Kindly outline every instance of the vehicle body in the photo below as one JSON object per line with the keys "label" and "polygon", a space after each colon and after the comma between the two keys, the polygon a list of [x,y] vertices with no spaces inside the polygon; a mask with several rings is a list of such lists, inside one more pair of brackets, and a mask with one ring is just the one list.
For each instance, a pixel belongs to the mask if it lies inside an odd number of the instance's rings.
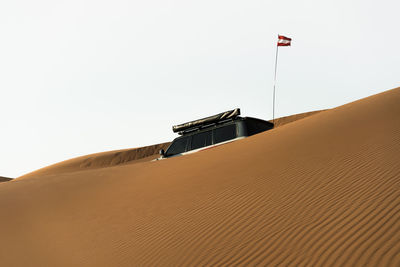
{"label": "vehicle body", "polygon": [[178,132],[181,136],[174,139],[165,152],[161,149],[160,153],[161,155],[160,159],[178,156],[196,152],[231,142],[265,131],[272,129],[274,125],[267,121],[250,117],[240,117],[240,109],[236,109],[209,117],[179,125],[173,126],[173,131]]}

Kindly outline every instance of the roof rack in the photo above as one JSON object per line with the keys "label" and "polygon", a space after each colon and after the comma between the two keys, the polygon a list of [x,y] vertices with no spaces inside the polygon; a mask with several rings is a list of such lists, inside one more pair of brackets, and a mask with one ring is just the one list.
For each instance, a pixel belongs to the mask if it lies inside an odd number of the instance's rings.
{"label": "roof rack", "polygon": [[240,107],[235,109],[224,112],[211,116],[204,118],[181,124],[180,125],[176,125],[172,127],[173,132],[178,132],[178,134],[182,135],[185,133],[191,132],[200,129],[209,127],[215,124],[234,119],[240,115]]}

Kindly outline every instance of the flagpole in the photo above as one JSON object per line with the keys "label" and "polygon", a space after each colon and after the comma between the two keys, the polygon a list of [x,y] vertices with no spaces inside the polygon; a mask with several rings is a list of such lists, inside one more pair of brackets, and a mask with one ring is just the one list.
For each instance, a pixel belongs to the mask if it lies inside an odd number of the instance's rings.
{"label": "flagpole", "polygon": [[275,67],[274,81],[273,92],[273,122],[274,124],[275,114],[275,94],[276,80],[277,68],[278,52],[278,47],[279,47],[277,43],[276,50]]}

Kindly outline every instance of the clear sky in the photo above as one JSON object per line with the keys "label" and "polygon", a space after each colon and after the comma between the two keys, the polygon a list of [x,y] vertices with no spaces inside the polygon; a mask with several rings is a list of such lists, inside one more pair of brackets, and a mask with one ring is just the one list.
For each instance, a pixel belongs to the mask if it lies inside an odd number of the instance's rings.
{"label": "clear sky", "polygon": [[243,115],[271,119],[274,60],[278,33],[293,38],[292,47],[279,48],[276,112],[278,117],[308,111],[330,108],[399,86],[400,71],[399,0],[362,1],[336,0],[331,1],[311,0],[278,1],[210,0],[195,1],[181,0],[150,0],[142,1],[124,0],[79,0],[55,1],[1,0],[0,8],[0,176],[16,177],[47,165],[78,156],[103,151],[143,146],[172,140],[175,136],[170,129],[172,125],[207,116],[240,106]]}

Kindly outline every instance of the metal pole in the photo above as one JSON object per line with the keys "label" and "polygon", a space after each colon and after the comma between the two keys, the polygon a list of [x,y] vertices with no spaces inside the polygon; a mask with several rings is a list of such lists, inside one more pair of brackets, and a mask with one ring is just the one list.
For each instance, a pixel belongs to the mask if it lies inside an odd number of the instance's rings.
{"label": "metal pole", "polygon": [[277,67],[278,51],[278,43],[276,49],[275,67],[274,81],[273,94],[273,122],[274,124],[275,114],[275,93],[276,81]]}

